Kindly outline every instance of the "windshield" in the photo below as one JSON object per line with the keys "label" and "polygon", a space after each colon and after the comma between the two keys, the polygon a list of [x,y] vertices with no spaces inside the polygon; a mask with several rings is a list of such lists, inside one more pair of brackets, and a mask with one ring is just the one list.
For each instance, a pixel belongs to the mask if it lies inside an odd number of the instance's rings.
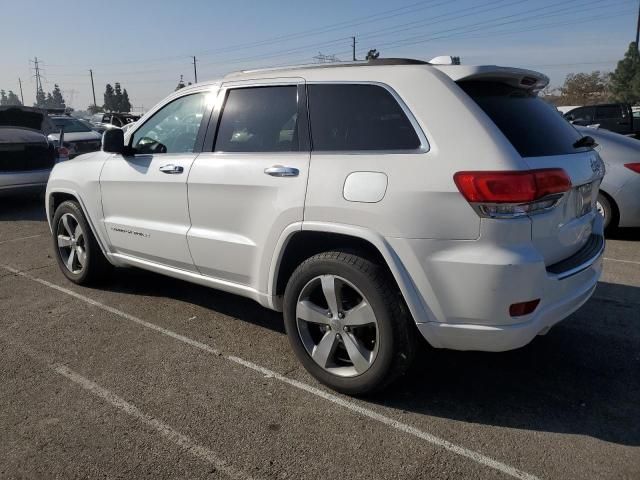
{"label": "windshield", "polygon": [[71,118],[53,118],[51,119],[55,126],[57,132],[61,129],[66,133],[89,132],[92,130],[79,120]]}
{"label": "windshield", "polygon": [[587,151],[588,147],[575,148],[573,144],[581,138],[581,134],[567,121],[559,114],[556,108],[534,95],[524,90],[496,82],[469,81],[459,83],[460,87],[482,108],[522,157],[552,156]]}

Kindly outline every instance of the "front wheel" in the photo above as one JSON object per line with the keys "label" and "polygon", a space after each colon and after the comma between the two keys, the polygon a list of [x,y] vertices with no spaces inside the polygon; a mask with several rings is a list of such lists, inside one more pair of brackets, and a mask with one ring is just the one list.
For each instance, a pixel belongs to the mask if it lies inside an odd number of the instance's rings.
{"label": "front wheel", "polygon": [[298,267],[287,284],[284,299],[284,313],[285,325],[293,350],[306,369],[319,381],[338,391],[349,394],[366,394],[386,387],[409,367],[416,348],[416,332],[397,287],[387,271],[383,267],[357,255],[337,251],[321,253],[310,258]]}
{"label": "front wheel", "polygon": [[52,223],[53,231],[53,246],[56,259],[61,270],[68,279],[77,284],[89,284],[102,279],[111,266],[104,256],[89,226],[79,205],[73,201],[65,201],[58,206],[54,214]]}

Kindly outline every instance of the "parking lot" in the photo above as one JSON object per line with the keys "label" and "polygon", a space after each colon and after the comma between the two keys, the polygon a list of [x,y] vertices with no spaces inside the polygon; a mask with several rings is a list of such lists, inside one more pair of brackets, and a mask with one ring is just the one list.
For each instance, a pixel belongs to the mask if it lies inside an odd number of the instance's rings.
{"label": "parking lot", "polygon": [[640,230],[624,231],[608,241],[602,280],[593,298],[581,310],[524,349],[501,354],[437,351],[425,347],[412,371],[389,390],[372,398],[355,399],[332,393],[310,378],[290,351],[281,316],[245,299],[139,270],[120,270],[99,289],[82,288],[67,282],[54,261],[41,201],[5,199],[0,211],[0,411],[0,478],[140,477],[203,478],[640,478]]}

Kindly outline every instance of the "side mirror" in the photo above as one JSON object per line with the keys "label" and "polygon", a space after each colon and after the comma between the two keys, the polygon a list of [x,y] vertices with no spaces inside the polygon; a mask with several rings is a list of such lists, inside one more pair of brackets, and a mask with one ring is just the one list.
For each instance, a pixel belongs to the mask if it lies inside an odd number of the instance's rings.
{"label": "side mirror", "polygon": [[125,151],[124,137],[124,133],[121,129],[117,128],[112,128],[105,131],[102,138],[102,151],[110,153],[116,153],[123,154]]}

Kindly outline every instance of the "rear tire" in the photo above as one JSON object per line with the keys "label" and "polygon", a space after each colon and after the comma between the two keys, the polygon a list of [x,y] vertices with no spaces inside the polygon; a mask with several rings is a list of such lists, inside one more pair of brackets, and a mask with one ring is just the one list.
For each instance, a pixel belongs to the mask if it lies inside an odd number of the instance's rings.
{"label": "rear tire", "polygon": [[600,192],[598,195],[596,206],[599,213],[603,216],[604,222],[604,228],[605,232],[610,233],[617,228],[618,221],[617,212],[609,197]]}
{"label": "rear tire", "polygon": [[416,352],[418,333],[395,282],[385,268],[358,255],[339,251],[319,253],[297,266],[287,285],[284,297],[284,313],[285,327],[293,350],[306,369],[318,380],[333,389],[346,394],[361,395],[381,390],[389,385],[409,368]]}
{"label": "rear tire", "polygon": [[65,201],[57,207],[52,221],[54,254],[58,264],[64,275],[73,282],[80,285],[86,285],[96,283],[100,280],[104,279],[111,269],[111,265],[103,254],[83,213],[78,203],[74,201]]}

